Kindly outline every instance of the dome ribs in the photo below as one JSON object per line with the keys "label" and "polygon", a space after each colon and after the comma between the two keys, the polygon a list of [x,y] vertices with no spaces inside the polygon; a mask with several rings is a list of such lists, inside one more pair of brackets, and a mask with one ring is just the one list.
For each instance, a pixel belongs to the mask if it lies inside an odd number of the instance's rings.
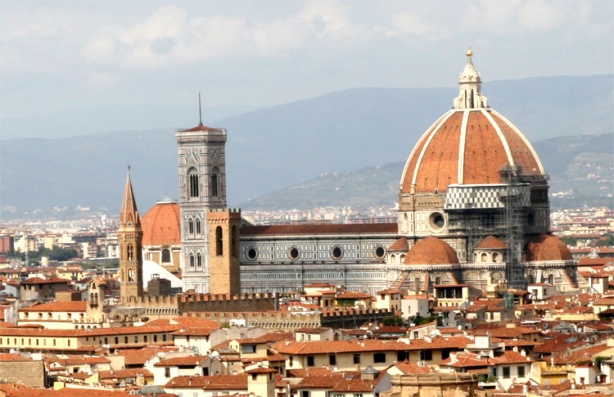
{"label": "dome ribs", "polygon": [[445,191],[449,183],[456,183],[457,179],[458,153],[458,144],[461,130],[462,112],[454,112],[449,119],[434,132],[425,149],[417,170],[419,176],[416,180],[416,191],[432,192],[436,190],[440,192]]}
{"label": "dome ribs", "polygon": [[413,149],[406,163],[401,180],[401,191],[406,192],[410,192],[414,183],[415,185],[414,179],[416,175],[416,171],[417,165],[423,156],[424,150],[433,134],[435,134],[440,125],[452,115],[454,111],[449,111],[440,117],[421,137]]}
{"label": "dome ribs", "polygon": [[471,111],[465,141],[463,179],[465,184],[499,183],[500,179],[499,171],[501,167],[505,165],[506,160],[505,156],[501,156],[505,149],[495,129],[481,111]]}
{"label": "dome ribs", "polygon": [[521,166],[523,175],[538,175],[543,174],[543,169],[532,146],[524,136],[508,121],[496,112],[493,112],[492,117],[498,125],[508,144],[516,165]]}

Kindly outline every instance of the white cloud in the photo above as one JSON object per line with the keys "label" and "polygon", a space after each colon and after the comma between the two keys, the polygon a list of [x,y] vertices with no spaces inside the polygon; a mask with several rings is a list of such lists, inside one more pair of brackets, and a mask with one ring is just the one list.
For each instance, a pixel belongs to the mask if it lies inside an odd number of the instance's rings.
{"label": "white cloud", "polygon": [[516,0],[503,0],[497,1],[481,0],[470,5],[465,12],[462,19],[462,27],[470,31],[499,36],[528,36],[554,30],[569,22],[574,16],[578,3],[547,0],[534,0],[530,1]]}

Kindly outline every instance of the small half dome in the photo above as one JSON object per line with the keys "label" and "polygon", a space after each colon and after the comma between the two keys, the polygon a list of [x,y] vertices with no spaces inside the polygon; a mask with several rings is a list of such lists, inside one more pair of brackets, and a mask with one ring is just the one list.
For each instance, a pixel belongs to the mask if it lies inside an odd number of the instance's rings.
{"label": "small half dome", "polygon": [[180,210],[179,205],[176,201],[169,199],[165,199],[160,201],[145,214],[141,221],[141,226],[143,233],[143,237],[142,241],[144,246],[168,245],[178,245],[181,243],[180,220]]}
{"label": "small half dome", "polygon": [[505,242],[494,236],[491,235],[486,237],[477,244],[474,249],[484,250],[485,249],[496,249],[498,250],[503,249],[507,249],[507,245]]}
{"label": "small half dome", "polygon": [[526,260],[530,262],[535,261],[546,261],[567,260],[574,259],[570,251],[564,242],[558,238],[547,234],[542,234],[529,241],[526,248]]}
{"label": "small half dome", "polygon": [[408,265],[424,265],[447,264],[458,264],[459,262],[457,255],[453,248],[444,241],[436,237],[430,236],[417,242],[407,255],[404,263]]}

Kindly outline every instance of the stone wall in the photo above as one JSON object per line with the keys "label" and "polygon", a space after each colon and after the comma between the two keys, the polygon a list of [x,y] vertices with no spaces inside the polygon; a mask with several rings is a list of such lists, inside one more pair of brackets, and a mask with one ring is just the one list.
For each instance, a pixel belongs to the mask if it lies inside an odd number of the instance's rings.
{"label": "stone wall", "polygon": [[18,384],[16,383],[23,384],[30,387],[45,387],[44,365],[43,361],[29,361],[31,360],[24,361],[18,360],[16,361],[0,361],[0,383]]}

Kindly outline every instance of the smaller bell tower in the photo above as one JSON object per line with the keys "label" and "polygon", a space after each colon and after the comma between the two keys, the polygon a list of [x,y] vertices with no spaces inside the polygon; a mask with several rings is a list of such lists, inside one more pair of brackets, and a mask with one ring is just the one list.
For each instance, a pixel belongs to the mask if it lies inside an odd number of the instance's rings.
{"label": "smaller bell tower", "polygon": [[209,265],[211,283],[210,290],[210,294],[222,294],[237,295],[241,293],[240,276],[240,257],[239,231],[241,220],[241,212],[237,209],[213,209],[208,211],[207,218],[209,235],[208,239],[210,244],[208,261]]}
{"label": "smaller bell tower", "polygon": [[139,214],[134,196],[129,170],[128,170],[119,225],[118,234],[120,253],[120,298],[122,302],[136,301],[138,297],[143,296],[143,272],[142,249],[142,234],[141,223]]}

